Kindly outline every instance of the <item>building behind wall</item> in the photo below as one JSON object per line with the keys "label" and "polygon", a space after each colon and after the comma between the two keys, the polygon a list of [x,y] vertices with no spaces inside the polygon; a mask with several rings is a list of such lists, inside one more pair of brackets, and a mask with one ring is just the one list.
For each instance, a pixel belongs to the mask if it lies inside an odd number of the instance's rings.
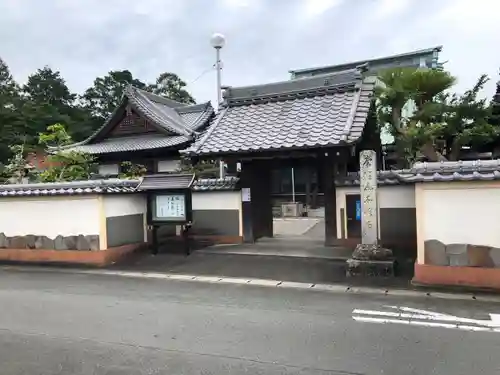
{"label": "building behind wall", "polygon": [[210,102],[192,105],[186,105],[142,90],[129,85],[125,91],[122,101],[105,123],[92,135],[82,142],[70,145],[68,149],[84,152],[95,156],[99,163],[99,174],[103,176],[115,176],[119,174],[122,162],[127,161],[145,166],[149,174],[177,171],[180,165],[180,156],[179,151],[189,146],[206,127],[215,114]]}

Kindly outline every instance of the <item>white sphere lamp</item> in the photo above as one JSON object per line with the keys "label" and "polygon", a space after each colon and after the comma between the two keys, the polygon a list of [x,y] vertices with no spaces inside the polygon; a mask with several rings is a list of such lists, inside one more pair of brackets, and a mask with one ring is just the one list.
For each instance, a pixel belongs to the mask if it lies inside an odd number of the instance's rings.
{"label": "white sphere lamp", "polygon": [[210,41],[213,48],[219,49],[224,47],[225,43],[225,36],[219,33],[214,33],[212,36]]}

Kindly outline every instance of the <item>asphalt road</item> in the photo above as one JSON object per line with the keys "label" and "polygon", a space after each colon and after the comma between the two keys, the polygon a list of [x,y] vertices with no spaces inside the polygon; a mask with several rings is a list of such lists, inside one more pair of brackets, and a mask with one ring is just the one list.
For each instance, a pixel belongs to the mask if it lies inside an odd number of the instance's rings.
{"label": "asphalt road", "polygon": [[392,307],[426,310],[458,317],[488,321],[491,313],[500,313],[500,305],[476,301],[454,301],[359,295],[346,295],[307,291],[231,285],[222,285],[59,273],[0,271],[0,371],[2,375],[25,374],[114,374],[218,374],[270,374],[355,374],[490,375],[500,373],[500,332],[467,331],[436,326],[426,327],[427,322],[437,324],[435,316],[421,321],[423,325],[411,325],[394,318],[392,323],[359,322],[353,319],[353,310],[381,312],[398,311]]}

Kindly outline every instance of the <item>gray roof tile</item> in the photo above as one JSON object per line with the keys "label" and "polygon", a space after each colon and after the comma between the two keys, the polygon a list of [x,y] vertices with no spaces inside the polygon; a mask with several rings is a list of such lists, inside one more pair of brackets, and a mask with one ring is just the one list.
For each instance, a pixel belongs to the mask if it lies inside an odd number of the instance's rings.
{"label": "gray roof tile", "polygon": [[361,136],[368,113],[375,81],[373,77],[363,79],[359,70],[355,69],[346,72],[300,80],[280,82],[266,85],[240,88],[229,88],[225,93],[225,107],[212,122],[208,129],[186,152],[192,154],[210,154],[302,148],[322,147],[354,142]]}
{"label": "gray roof tile", "polygon": [[125,95],[133,106],[144,116],[149,119],[154,123],[162,127],[179,135],[189,136],[192,134],[192,130],[185,126],[185,124],[181,117],[174,107],[172,108],[162,103],[151,100],[151,94],[146,95],[144,91],[136,88],[132,86],[128,86]]}
{"label": "gray roof tile", "polygon": [[133,180],[107,179],[109,180],[98,180],[80,181],[56,183],[38,183],[22,184],[0,185],[0,197],[33,196],[73,195],[90,194],[130,193],[135,192],[139,181]]}
{"label": "gray roof tile", "polygon": [[206,179],[194,180],[194,175],[190,174],[164,174],[147,176],[140,180],[107,179],[51,183],[38,183],[20,184],[0,185],[0,198],[5,197],[53,196],[64,195],[102,194],[131,193],[159,189],[165,189],[192,188],[192,190],[197,192],[206,191],[218,191],[233,190],[237,189],[237,183],[239,179],[235,177],[228,177],[224,179]]}
{"label": "gray roof tile", "polygon": [[130,137],[113,138],[97,143],[84,144],[74,145],[71,150],[88,153],[94,155],[104,154],[118,152],[122,152],[166,148],[185,144],[191,140],[185,136],[168,136],[160,134],[149,134],[147,135],[141,135]]}
{"label": "gray roof tile", "polygon": [[235,177],[226,177],[222,179],[219,178],[215,179],[201,179],[194,181],[193,186],[193,190],[197,192],[223,191],[228,190],[236,190],[238,187],[239,178]]}
{"label": "gray roof tile", "polygon": [[173,189],[185,189],[190,188],[193,184],[195,178],[195,174],[159,174],[155,175],[144,176],[140,183],[137,187],[138,190],[145,191],[150,190]]}
{"label": "gray roof tile", "polygon": [[[475,161],[437,162],[415,163],[412,169],[384,171],[379,171],[377,175],[379,185],[391,185],[432,182],[476,181],[483,181],[500,180],[500,160],[479,160]],[[360,184],[359,173],[349,173],[346,177],[336,179],[337,186],[355,186]]]}

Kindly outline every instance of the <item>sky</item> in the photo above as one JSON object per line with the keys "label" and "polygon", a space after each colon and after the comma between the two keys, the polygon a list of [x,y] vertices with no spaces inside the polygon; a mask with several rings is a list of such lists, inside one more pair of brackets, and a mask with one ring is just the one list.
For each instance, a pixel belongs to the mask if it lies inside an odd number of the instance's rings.
{"label": "sky", "polygon": [[136,77],[146,82],[153,81],[162,71],[174,72],[187,82],[189,90],[198,102],[216,99],[215,53],[210,44],[210,36],[216,32],[226,35],[226,44],[222,51],[223,70],[222,84],[234,86],[258,84],[289,79],[289,69],[309,68],[402,53],[442,45],[441,61],[449,61],[444,65],[458,80],[456,91],[461,92],[474,84],[480,74],[485,73],[492,77],[483,95],[492,96],[500,67],[500,0],[140,0],[0,0],[0,57],[5,60],[17,80],[23,83],[29,74],[46,65],[61,72],[71,90],[82,93],[95,79],[111,70],[129,69]]}

